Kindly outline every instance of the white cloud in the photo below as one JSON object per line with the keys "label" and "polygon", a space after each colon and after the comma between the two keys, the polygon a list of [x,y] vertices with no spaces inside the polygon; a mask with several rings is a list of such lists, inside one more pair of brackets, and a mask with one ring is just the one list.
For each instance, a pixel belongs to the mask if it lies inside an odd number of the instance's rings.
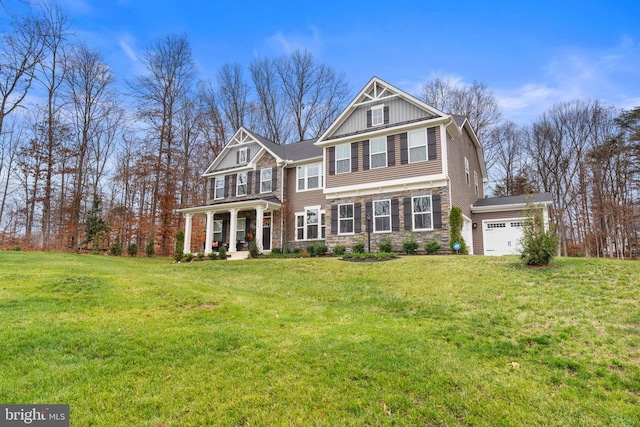
{"label": "white cloud", "polygon": [[307,50],[317,55],[322,50],[324,43],[319,30],[313,26],[309,26],[307,32],[303,33],[295,33],[287,34],[280,30],[276,31],[276,33],[266,39],[267,46],[279,54],[288,54],[298,50]]}
{"label": "white cloud", "polygon": [[494,89],[505,118],[524,123],[534,120],[553,105],[557,103],[579,99],[597,99],[609,105],[621,108],[630,108],[640,104],[640,89],[637,83],[637,71],[640,67],[640,45],[631,37],[623,36],[618,45],[606,49],[560,48],[542,69],[541,82],[527,82],[515,88],[502,88]]}

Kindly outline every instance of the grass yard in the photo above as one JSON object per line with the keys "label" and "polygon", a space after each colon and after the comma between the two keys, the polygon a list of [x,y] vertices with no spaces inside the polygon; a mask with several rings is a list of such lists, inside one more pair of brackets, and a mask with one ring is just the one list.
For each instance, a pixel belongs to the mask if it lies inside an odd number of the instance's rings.
{"label": "grass yard", "polygon": [[475,425],[479,426],[640,426],[640,262],[586,259],[556,259],[552,268],[532,269],[520,265],[517,259],[461,256],[407,257],[380,263],[350,263],[332,259],[281,259],[171,264],[169,260],[50,253],[0,252],[0,403],[69,403],[72,426],[204,426],[208,425],[297,426]]}

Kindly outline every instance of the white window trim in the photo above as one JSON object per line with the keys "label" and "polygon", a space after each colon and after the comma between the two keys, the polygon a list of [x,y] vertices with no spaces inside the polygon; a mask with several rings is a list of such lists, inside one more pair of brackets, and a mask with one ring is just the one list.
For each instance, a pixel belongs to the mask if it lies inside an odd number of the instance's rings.
{"label": "white window trim", "polygon": [[465,172],[465,180],[466,184],[470,187],[470,182],[471,182],[470,178],[469,163],[468,159],[465,156],[464,160]]}
{"label": "white window trim", "polygon": [[[214,200],[223,200],[224,198],[224,194],[225,182],[226,180],[224,176],[222,177],[215,177],[214,187]],[[221,189],[222,191],[222,196],[218,198],[218,190]],[[223,184],[220,186],[218,186],[218,182],[220,182]]]}
{"label": "white window trim", "polygon": [[[272,186],[273,178],[273,174],[274,172],[272,167],[268,167],[266,168],[262,168],[260,171],[260,193],[265,193],[272,192],[273,190]],[[267,171],[268,169],[270,172],[270,178],[267,180],[263,179],[263,172]],[[263,184],[268,182],[269,184],[269,190],[264,190],[263,185]]]}
{"label": "white window trim", "polygon": [[[249,162],[247,150],[248,150],[247,147],[243,147],[238,150],[238,164],[245,164]],[[244,153],[244,156],[243,156],[239,153]],[[240,158],[243,157],[244,157],[244,161]]]}
{"label": "white window trim", "polygon": [[[326,224],[322,222],[323,215],[326,221],[326,211],[319,205],[316,206],[309,206],[305,207],[303,211],[295,212],[295,241],[311,241],[324,240],[323,233],[326,237]],[[308,234],[307,211],[316,209],[318,212],[318,237],[313,239],[308,238]],[[299,216],[303,218],[303,238],[301,239],[298,238],[298,231],[301,227],[298,226],[298,220]]]}
{"label": "white window trim", "polygon": [[[337,209],[338,217],[338,235],[354,235],[355,233],[355,204],[353,203],[344,203],[338,205],[338,211]],[[352,215],[351,219],[352,227],[351,227],[353,231],[349,232],[342,232],[341,229],[341,221],[345,220],[345,221],[349,219],[350,218],[344,218],[344,219],[340,217],[340,208],[341,206],[345,206],[347,205],[351,205],[352,207]]]}
{"label": "white window trim", "polygon": [[[248,193],[248,176],[247,172],[239,172],[236,176],[236,195],[237,197],[246,196]],[[242,184],[241,184],[240,179],[240,175],[244,175],[243,174],[245,175],[245,180],[244,184]],[[241,186],[244,185],[245,189],[244,194],[240,194],[239,190]]]}
{"label": "white window trim", "polygon": [[[372,211],[373,228],[373,232],[377,234],[392,233],[392,224],[391,199],[383,199],[381,200],[374,200],[371,207]],[[389,206],[389,214],[387,215],[376,216],[375,204],[378,202],[387,202]],[[376,218],[382,218],[387,216],[389,219],[389,230],[376,230]]]}
{"label": "white window trim", "polygon": [[[429,231],[434,230],[433,207],[433,198],[430,194],[425,196],[413,196],[411,201],[412,217],[412,231]],[[431,224],[431,228],[416,228],[416,223],[415,219],[417,214],[425,214],[426,212],[415,213],[414,208],[414,200],[417,198],[423,198],[427,196],[430,200],[430,206]]]}
{"label": "white window trim", "polygon": [[[386,141],[386,137],[381,137],[371,138],[369,141],[369,168],[372,169],[380,168],[388,166],[387,147]],[[384,165],[380,166],[373,166],[373,155],[385,154],[384,155],[385,160]],[[374,153],[372,147],[373,147],[372,140],[378,140],[382,141],[383,150]]]}
{"label": "white window trim", "polygon": [[[381,105],[372,106],[371,109],[371,123],[372,127],[375,126],[379,126],[384,124],[384,105],[383,104]],[[380,115],[381,121],[379,122],[374,122],[374,118],[375,116],[374,111],[380,111]]]}
{"label": "white window trim", "polygon": [[[417,130],[408,132],[407,137],[408,163],[415,163],[424,162],[428,160],[428,155],[427,138],[426,129],[421,129]],[[420,147],[424,147],[425,157],[424,159],[416,160],[412,160],[411,151],[412,148],[418,148]],[[411,138],[408,136],[411,134],[416,134],[421,133],[423,137],[422,140],[424,142],[419,145],[413,146],[410,145]]]}
{"label": "white window trim", "polygon": [[[350,173],[352,169],[351,160],[351,144],[349,143],[344,143],[346,144],[341,144],[337,146],[336,147],[336,152],[335,150],[336,155],[335,162],[335,173],[337,174],[341,174]],[[344,171],[339,171],[338,167],[339,161],[345,161],[343,160],[347,160],[349,165],[348,170]],[[339,158],[338,155],[338,148],[340,147],[348,147],[347,152],[347,157],[343,157]]]}
{"label": "white window trim", "polygon": [[[221,220],[214,220],[213,223],[213,240],[216,241],[222,241],[223,235],[222,236],[223,230],[223,221]],[[220,235],[220,239],[216,239],[216,234]],[[219,225],[219,231],[216,231],[216,226]]]}
{"label": "white window trim", "polygon": [[[313,191],[318,190],[323,188],[324,184],[324,170],[323,165],[320,161],[319,163],[312,163],[305,165],[298,166],[296,169],[296,191],[298,192]],[[318,187],[309,188],[309,179],[314,177],[318,177]],[[309,167],[317,165],[318,171],[318,175],[309,175]],[[299,188],[300,179],[303,179],[303,188]]]}
{"label": "white window trim", "polygon": [[474,177],[475,193],[478,197],[479,195],[479,189],[478,176],[477,171],[474,171]]}
{"label": "white window trim", "polygon": [[[236,221],[236,236],[235,236],[237,241],[245,241],[246,239],[246,218],[242,217],[244,218],[237,218]],[[238,239],[238,234],[239,232],[243,232],[244,236],[240,239]],[[242,227],[239,226],[242,225]]]}

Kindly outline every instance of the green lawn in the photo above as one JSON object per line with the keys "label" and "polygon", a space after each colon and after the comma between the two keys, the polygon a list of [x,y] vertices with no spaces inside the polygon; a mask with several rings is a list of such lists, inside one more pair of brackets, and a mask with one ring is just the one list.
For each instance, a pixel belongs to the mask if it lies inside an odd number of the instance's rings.
{"label": "green lawn", "polygon": [[516,258],[491,258],[466,256],[406,257],[381,263],[350,263],[332,259],[284,259],[198,262],[172,265],[169,260],[48,253],[0,252],[0,403],[69,403],[72,426],[320,425],[325,426],[405,425],[542,426],[640,426],[640,262],[585,259],[557,259],[552,268],[534,269],[521,266]]}

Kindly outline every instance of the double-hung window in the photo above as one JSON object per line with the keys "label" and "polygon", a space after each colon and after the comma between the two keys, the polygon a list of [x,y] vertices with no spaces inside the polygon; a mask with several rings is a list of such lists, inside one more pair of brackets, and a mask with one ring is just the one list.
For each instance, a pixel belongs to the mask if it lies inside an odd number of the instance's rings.
{"label": "double-hung window", "polygon": [[419,162],[427,160],[427,144],[426,133],[424,129],[415,131],[408,132],[408,139],[409,163]]}
{"label": "double-hung window", "polygon": [[325,212],[318,207],[313,207],[311,208],[306,208],[303,214],[302,212],[296,214],[296,240],[310,240],[325,239]]}
{"label": "double-hung window", "polygon": [[432,217],[432,201],[431,196],[418,196],[412,198],[413,216],[413,230],[429,230],[433,228]]}
{"label": "double-hung window", "polygon": [[222,220],[214,220],[213,225],[213,241],[222,241],[223,224]]}
{"label": "double-hung window", "polygon": [[371,124],[372,126],[376,126],[384,124],[384,106],[382,105],[378,105],[380,106],[375,106],[371,108]]}
{"label": "double-hung window", "polygon": [[238,155],[237,160],[238,158],[238,164],[244,164],[248,162],[248,155],[247,157],[248,152],[247,148],[240,148],[238,151]]}
{"label": "double-hung window", "polygon": [[244,218],[237,218],[236,239],[238,241],[244,241],[246,236],[246,219]]}
{"label": "double-hung window", "polygon": [[271,192],[272,190],[272,168],[263,168],[265,169],[261,169],[260,176],[261,181],[260,188],[261,193]]}
{"label": "double-hung window", "polygon": [[352,234],[354,231],[354,206],[351,202],[351,204],[343,204],[339,205],[338,209],[339,223],[339,234]]}
{"label": "double-hung window", "polygon": [[305,165],[297,167],[297,187],[298,191],[310,190],[315,189],[321,188],[323,184],[323,172],[321,163],[315,163],[313,164]]}
{"label": "double-hung window", "polygon": [[224,199],[225,179],[225,177],[216,177],[215,180],[215,188],[214,199],[218,200],[219,199]]}
{"label": "double-hung window", "polygon": [[474,178],[475,194],[478,195],[479,195],[479,189],[478,176],[477,171],[474,171]]}
{"label": "double-hung window", "polygon": [[465,174],[465,181],[468,186],[470,186],[470,181],[469,162],[468,160],[465,156],[464,160]]}
{"label": "double-hung window", "polygon": [[378,201],[373,201],[374,225],[374,232],[391,232],[391,204],[390,200],[380,200]]}
{"label": "double-hung window", "polygon": [[370,159],[370,168],[387,167],[387,143],[385,137],[378,137],[370,139],[369,143]]}
{"label": "double-hung window", "polygon": [[239,196],[243,196],[247,195],[247,172],[237,173],[237,184],[236,195]]}
{"label": "double-hung window", "polygon": [[336,151],[335,149],[336,157],[336,165],[335,169],[337,174],[342,173],[347,173],[351,172],[351,144],[349,143],[336,146]]}

